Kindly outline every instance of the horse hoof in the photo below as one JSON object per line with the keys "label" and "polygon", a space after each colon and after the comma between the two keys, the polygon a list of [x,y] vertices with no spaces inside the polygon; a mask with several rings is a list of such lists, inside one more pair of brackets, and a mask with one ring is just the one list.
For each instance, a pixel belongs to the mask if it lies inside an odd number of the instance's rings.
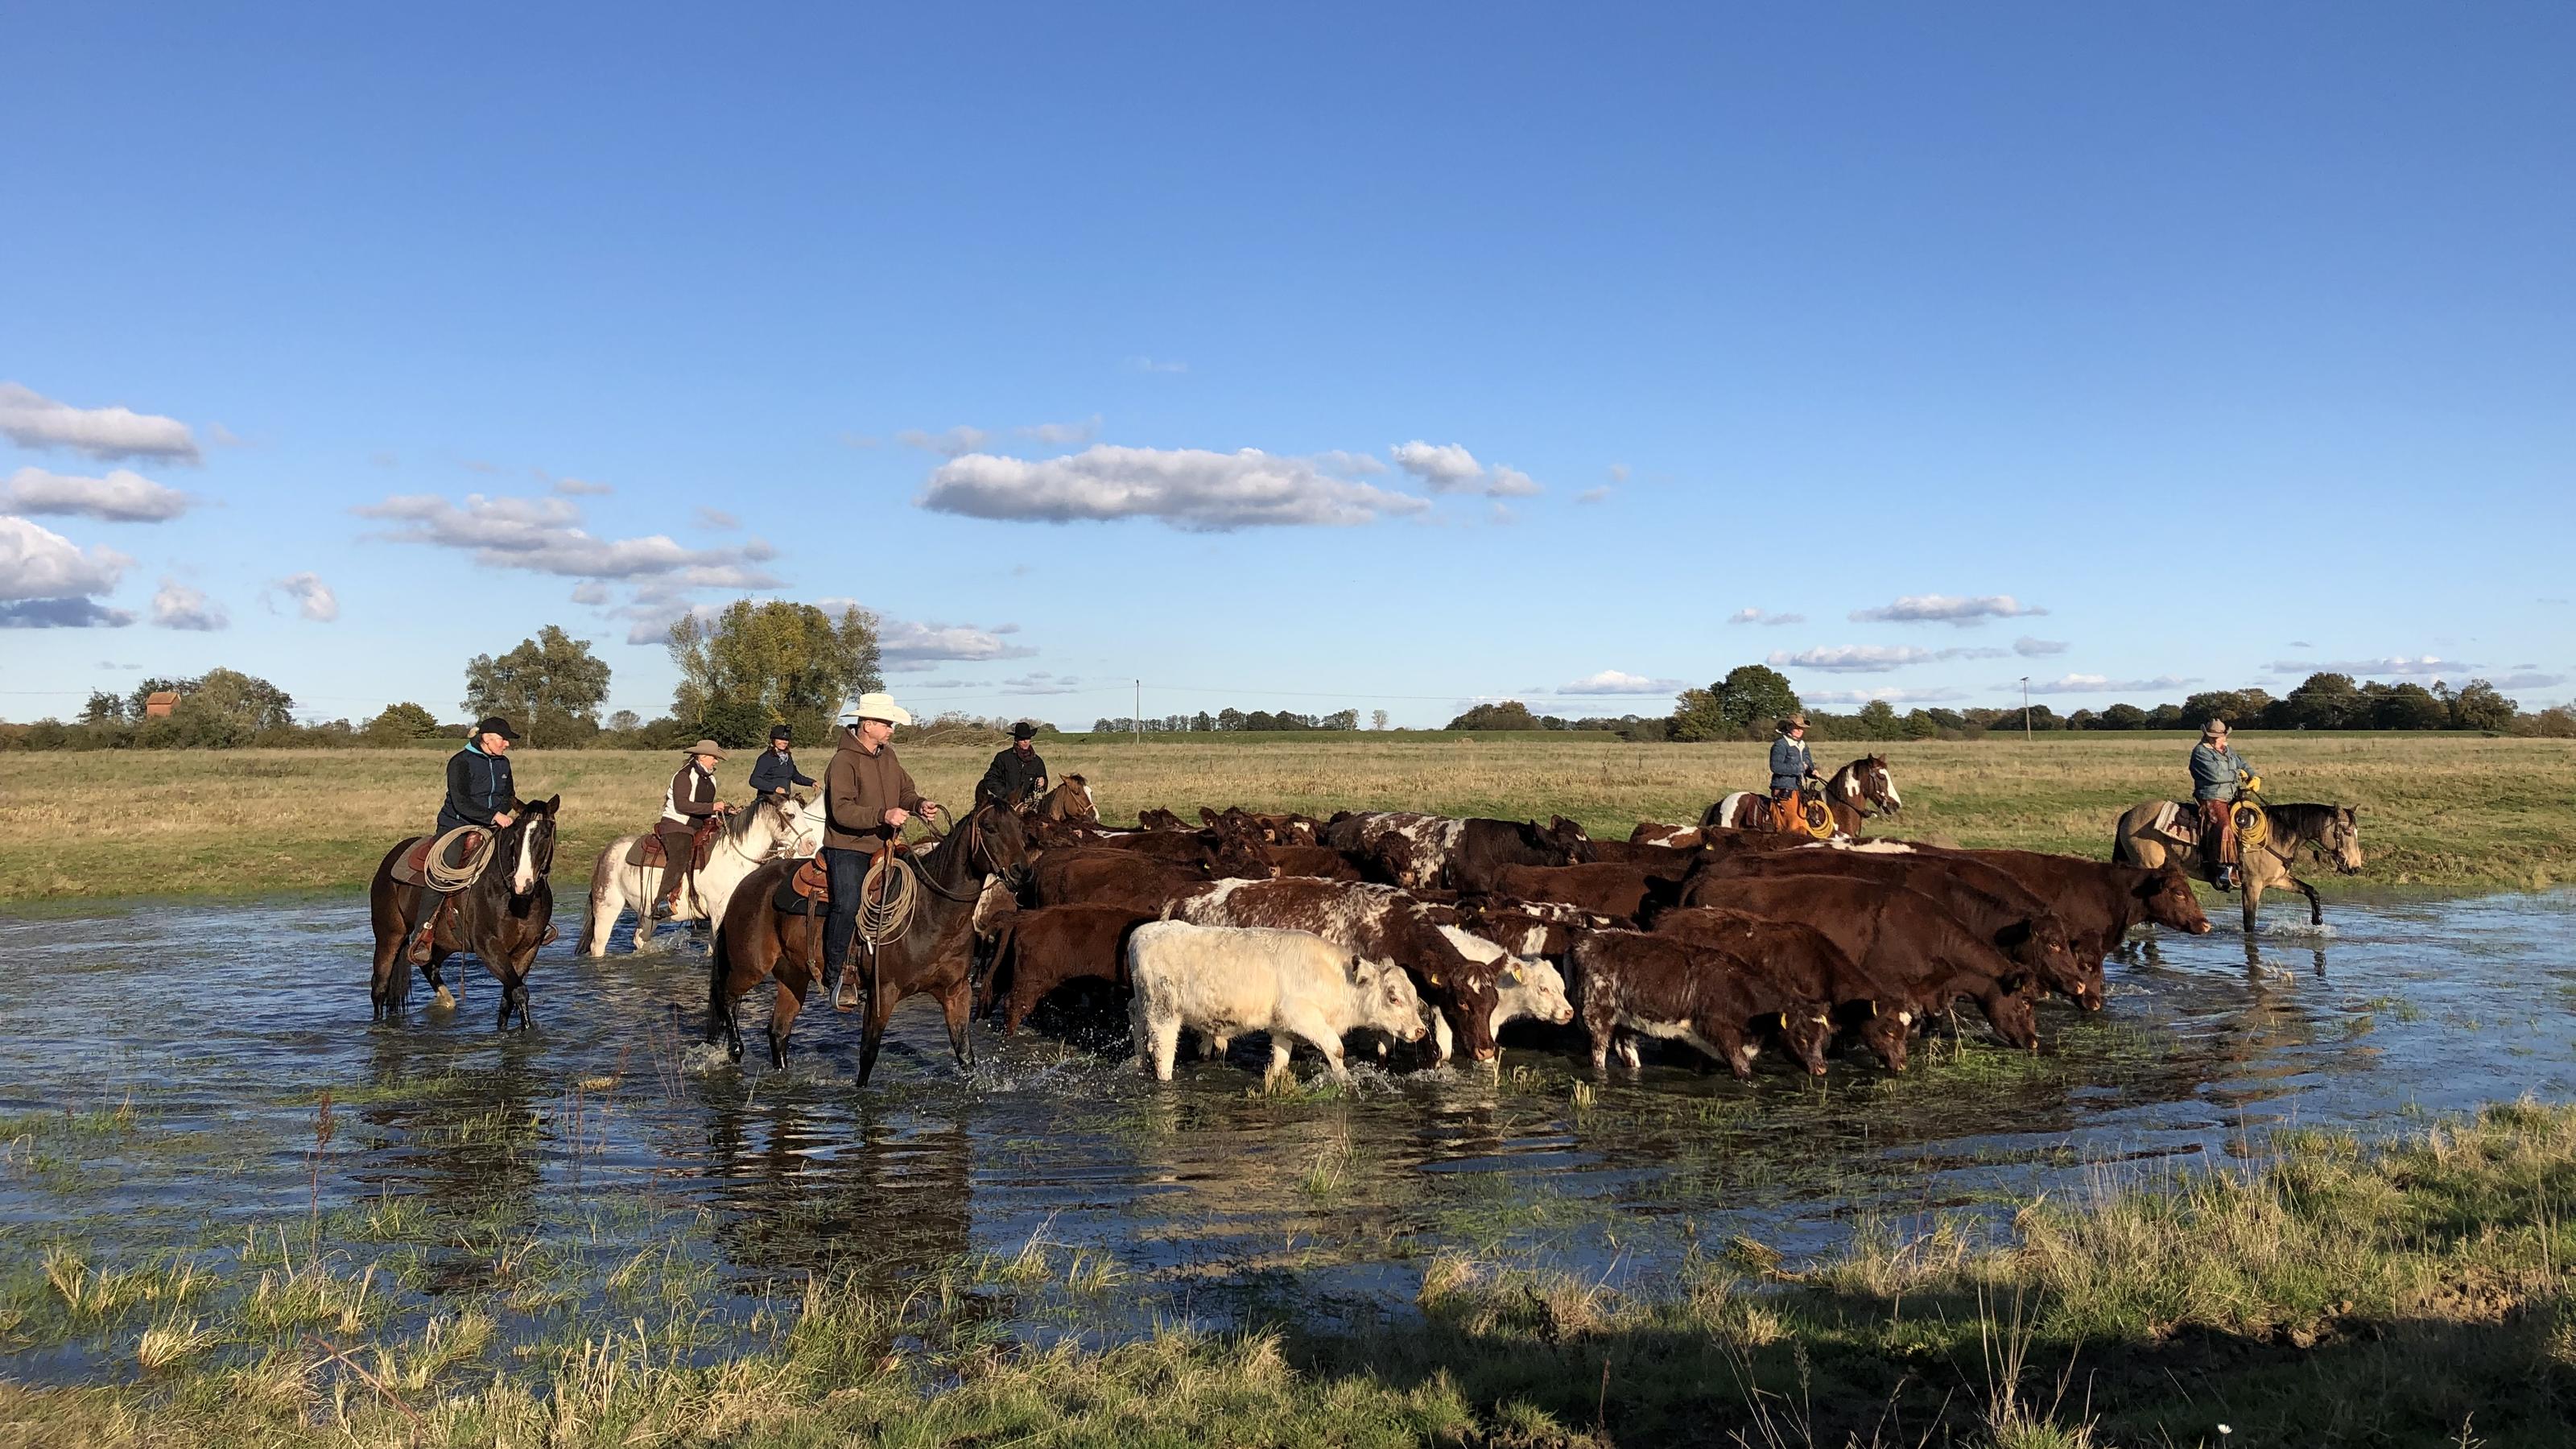
{"label": "horse hoof", "polygon": [[438,1008],[451,1010],[455,1008],[456,1002],[452,993],[446,986],[442,985],[436,991],[435,1000]]}

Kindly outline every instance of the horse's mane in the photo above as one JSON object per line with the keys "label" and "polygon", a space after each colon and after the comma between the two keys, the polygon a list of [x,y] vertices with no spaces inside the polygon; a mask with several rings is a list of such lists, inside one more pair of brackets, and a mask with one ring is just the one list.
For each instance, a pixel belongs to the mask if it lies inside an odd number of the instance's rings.
{"label": "horse's mane", "polygon": [[2341,808],[2331,804],[2306,802],[2276,804],[2267,803],[2261,808],[2274,829],[2284,831],[2300,839],[2322,839],[2333,829]]}

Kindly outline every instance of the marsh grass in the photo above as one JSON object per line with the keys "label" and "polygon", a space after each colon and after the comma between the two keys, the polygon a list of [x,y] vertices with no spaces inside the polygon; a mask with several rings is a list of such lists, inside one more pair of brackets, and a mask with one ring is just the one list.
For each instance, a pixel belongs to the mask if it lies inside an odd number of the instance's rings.
{"label": "marsh grass", "polygon": [[[427,751],[76,752],[45,756],[46,769],[0,779],[0,900],[243,893],[360,887],[395,840],[424,829],[437,804],[438,756]],[[1047,749],[1053,769],[1087,774],[1109,819],[1130,822],[1141,807],[1236,803],[1263,809],[1401,808],[1521,818],[1568,814],[1598,834],[1623,838],[1638,820],[1690,821],[1719,794],[1760,782],[1761,745],[1632,745],[1601,737],[1502,736],[1467,742],[1451,739],[1125,743],[1068,739]],[[2247,731],[2238,736],[2279,800],[2325,800],[2361,806],[2369,885],[2543,889],[2576,873],[2576,743],[2451,735],[2276,735]],[[2087,735],[1883,744],[1906,801],[1902,834],[2103,856],[2116,815],[2137,801],[2176,793],[2192,740],[2182,735]],[[524,751],[513,757],[524,789],[565,795],[557,890],[586,884],[591,859],[607,840],[646,824],[671,762],[655,752]],[[963,804],[990,752],[963,746],[907,746],[897,741],[908,767],[932,797]],[[1818,757],[1837,764],[1865,747],[1835,743]],[[2342,888],[2342,878],[2318,871],[2320,888]],[[89,808],[98,798],[118,801],[114,813]]]}
{"label": "marsh grass", "polygon": [[[1232,1334],[1166,1328],[1101,1349],[1074,1332],[1041,1349],[1005,1335],[1007,1296],[1058,1281],[1117,1296],[1124,1285],[1048,1242],[1043,1224],[1018,1253],[889,1286],[842,1275],[791,1280],[748,1300],[650,1250],[633,1250],[594,1269],[626,1296],[598,1308],[554,1303],[516,1331],[505,1290],[461,1302],[398,1296],[331,1248],[311,1257],[281,1228],[250,1235],[260,1249],[213,1271],[154,1264],[155,1281],[194,1285],[154,1295],[57,1250],[47,1267],[34,1338],[90,1337],[142,1373],[89,1388],[0,1383],[0,1443],[60,1445],[339,1444],[1015,1444],[1962,1445],[2041,1449],[2126,1445],[2483,1443],[2497,1449],[2560,1444],[2575,1395],[2576,1110],[2524,1103],[2376,1147],[2333,1134],[2282,1134],[2262,1160],[2154,1177],[2101,1172],[2076,1200],[2025,1204],[2015,1216],[1880,1225],[1823,1260],[1797,1264],[1750,1243],[1628,1289],[1452,1249],[1425,1258],[1412,1318],[1377,1328],[1301,1331],[1297,1313]],[[664,1275],[691,1285],[664,1299],[637,1290]]]}

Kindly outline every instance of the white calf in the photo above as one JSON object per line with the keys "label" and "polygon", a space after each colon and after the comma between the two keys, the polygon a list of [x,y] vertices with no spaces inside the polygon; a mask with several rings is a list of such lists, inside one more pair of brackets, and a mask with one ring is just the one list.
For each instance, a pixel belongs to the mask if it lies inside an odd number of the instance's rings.
{"label": "white calf", "polygon": [[1351,953],[1307,932],[1272,929],[1197,926],[1172,920],[1142,924],[1131,934],[1127,950],[1132,987],[1131,1022],[1140,1067],[1150,1069],[1158,1080],[1171,1080],[1180,1031],[1185,1026],[1214,1038],[1265,1030],[1273,1047],[1267,1081],[1287,1071],[1294,1039],[1302,1038],[1322,1053],[1334,1078],[1348,1081],[1342,1046],[1343,1033],[1363,1027],[1380,1029],[1408,1042],[1425,1036],[1424,1007],[1407,973],[1387,965],[1353,961]]}
{"label": "white calf", "polygon": [[[1501,946],[1451,925],[1439,928],[1470,961],[1497,965],[1497,998],[1488,1029],[1497,1034],[1507,1022],[1530,1017],[1558,1025],[1569,1024],[1575,1017],[1560,971],[1543,959],[1512,954]],[[1438,1012],[1431,1015],[1437,1062],[1448,1063],[1453,1052],[1453,1037],[1445,1019]]]}

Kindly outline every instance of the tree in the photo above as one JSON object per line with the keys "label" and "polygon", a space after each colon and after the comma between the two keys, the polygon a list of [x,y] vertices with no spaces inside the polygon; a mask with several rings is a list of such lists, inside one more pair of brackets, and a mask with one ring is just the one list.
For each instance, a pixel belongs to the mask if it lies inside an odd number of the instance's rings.
{"label": "tree", "polygon": [[1358,726],[1358,713],[1356,709],[1345,709],[1325,716],[1318,727],[1333,730],[1356,730]]}
{"label": "tree", "polygon": [[2396,730],[2425,730],[2447,728],[2450,723],[2450,709],[2423,686],[2411,683],[2401,683],[2389,688],[2375,703],[2372,723],[2378,728]]}
{"label": "tree", "polygon": [[1388,728],[1389,716],[1387,709],[1379,708],[1371,711],[1370,719],[1372,730],[1382,731]]}
{"label": "tree", "polygon": [[430,712],[416,703],[402,702],[387,706],[383,711],[366,722],[361,731],[365,744],[378,747],[407,747],[438,739],[443,733],[440,724]]}
{"label": "tree", "polygon": [[672,629],[668,647],[680,677],[673,696],[673,715],[684,720],[712,719],[711,708],[726,700],[754,707],[764,712],[762,728],[777,720],[789,723],[800,739],[826,739],[845,698],[884,687],[876,616],[854,606],[844,608],[836,618],[817,606],[778,600],[756,601],[745,598],[728,605],[711,623],[686,615]]}
{"label": "tree", "polygon": [[1878,741],[1898,739],[1902,734],[1898,718],[1891,705],[1886,700],[1872,700],[1857,713],[1856,722],[1864,739]]}
{"label": "tree", "polygon": [[81,716],[82,723],[90,725],[110,724],[120,722],[126,718],[126,701],[121,697],[109,691],[93,691],[89,696]]}
{"label": "tree", "polygon": [[2453,728],[2481,730],[2503,730],[2512,723],[2518,708],[2517,701],[2505,697],[2486,679],[2471,680],[2450,702]]}
{"label": "tree", "polygon": [[1446,727],[1452,730],[1479,730],[1483,731],[1536,730],[1541,728],[1539,721],[1522,702],[1514,700],[1476,704],[1452,719]]}
{"label": "tree", "polygon": [[2144,728],[2151,730],[2169,731],[2187,728],[2188,721],[2183,706],[2167,703],[2156,706],[2148,711]]}
{"label": "tree", "polygon": [[560,626],[546,625],[532,638],[502,656],[478,655],[467,664],[465,709],[474,716],[497,714],[512,721],[532,748],[576,745],[598,731],[598,710],[609,689],[610,665],[592,654],[589,641],[572,639]]}
{"label": "tree", "polygon": [[718,698],[707,706],[700,720],[702,734],[729,750],[755,749],[764,746],[773,718],[759,702],[735,698]]}
{"label": "tree", "polygon": [[1724,679],[1704,689],[1684,690],[1670,721],[1669,735],[1674,740],[1691,741],[1739,738],[1800,709],[1801,703],[1785,676],[1763,665],[1745,665],[1732,670]]}
{"label": "tree", "polygon": [[605,725],[608,729],[622,733],[632,732],[640,728],[643,722],[642,717],[633,709],[622,709],[610,715]]}
{"label": "tree", "polygon": [[2325,730],[2367,727],[2360,690],[2350,675],[2333,672],[2312,673],[2270,712],[2266,723],[2294,729]]}
{"label": "tree", "polygon": [[153,693],[172,692],[184,697],[196,689],[201,681],[193,678],[176,678],[148,677],[139,683],[128,696],[127,717],[139,723],[147,718],[147,702]]}
{"label": "tree", "polygon": [[169,716],[144,719],[135,743],[146,748],[232,748],[248,744],[262,730],[283,730],[292,726],[292,697],[264,679],[219,667],[196,680],[148,680],[145,695],[163,689],[180,689],[182,698]]}
{"label": "tree", "polygon": [[2134,705],[2123,703],[2115,703],[2105,708],[2097,717],[2092,727],[2101,730],[2136,730],[2145,728],[2148,716],[2146,711]]}

